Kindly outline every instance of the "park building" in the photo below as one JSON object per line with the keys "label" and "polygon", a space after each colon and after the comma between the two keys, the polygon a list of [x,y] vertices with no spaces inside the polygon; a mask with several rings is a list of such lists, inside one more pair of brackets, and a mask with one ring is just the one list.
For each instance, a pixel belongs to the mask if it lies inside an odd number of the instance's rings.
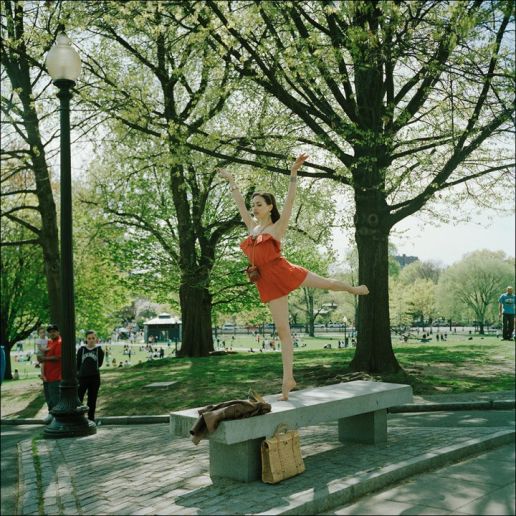
{"label": "park building", "polygon": [[172,342],[176,343],[181,341],[181,321],[179,318],[168,313],[161,313],[156,317],[143,323],[144,331],[144,342],[148,344],[150,336],[152,337],[151,341],[155,343],[159,342],[163,343]]}

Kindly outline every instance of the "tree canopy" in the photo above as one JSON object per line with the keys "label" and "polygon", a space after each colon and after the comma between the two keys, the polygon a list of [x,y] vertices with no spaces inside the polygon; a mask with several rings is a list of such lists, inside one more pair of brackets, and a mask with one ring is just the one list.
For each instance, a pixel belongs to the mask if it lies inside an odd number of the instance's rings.
{"label": "tree canopy", "polygon": [[480,332],[484,333],[484,326],[487,319],[493,322],[497,320],[498,306],[498,298],[504,291],[506,286],[514,284],[514,259],[507,258],[504,253],[481,250],[467,255],[460,261],[449,267],[443,274],[439,281],[440,301],[440,307],[444,314],[454,315],[458,312],[469,313],[480,327]]}
{"label": "tree canopy", "polygon": [[[322,175],[352,188],[354,193],[356,238],[359,255],[359,281],[369,286],[371,294],[359,301],[358,344],[352,367],[363,370],[394,370],[398,368],[391,346],[388,299],[388,234],[396,223],[430,205],[433,199],[446,195],[450,201],[460,198],[459,185],[467,185],[463,193],[485,193],[496,184],[509,185],[512,180],[513,153],[510,139],[514,109],[513,81],[514,63],[508,32],[514,12],[514,3],[473,1],[367,2],[219,2],[210,1],[191,5],[222,52],[229,54],[236,69],[282,103],[304,127],[303,140],[321,150],[329,167]],[[207,11],[215,13],[219,22],[214,24]]]}

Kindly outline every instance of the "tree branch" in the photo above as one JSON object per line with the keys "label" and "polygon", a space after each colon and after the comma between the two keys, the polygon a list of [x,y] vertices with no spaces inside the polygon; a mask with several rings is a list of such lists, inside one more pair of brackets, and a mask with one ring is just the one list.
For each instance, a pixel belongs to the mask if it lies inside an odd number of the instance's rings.
{"label": "tree branch", "polygon": [[17,190],[0,192],[0,197],[23,194],[32,194],[36,195],[37,194],[37,190],[25,189],[21,189]]}
{"label": "tree branch", "polygon": [[103,206],[96,202],[85,200],[83,198],[83,203],[100,207],[108,213],[117,217],[117,222],[121,224],[139,229],[141,229],[155,237],[163,248],[177,264],[179,257],[173,248],[169,245],[167,241],[159,231],[142,217],[136,214],[123,212]]}
{"label": "tree branch", "polygon": [[11,214],[7,214],[6,217],[14,222],[15,222],[25,227],[35,234],[39,237],[41,236],[41,230],[29,223],[22,219]]}
{"label": "tree branch", "polygon": [[23,240],[11,242],[0,241],[0,247],[9,247],[25,245],[29,245],[40,244],[40,240],[38,239],[25,239],[27,240]]}

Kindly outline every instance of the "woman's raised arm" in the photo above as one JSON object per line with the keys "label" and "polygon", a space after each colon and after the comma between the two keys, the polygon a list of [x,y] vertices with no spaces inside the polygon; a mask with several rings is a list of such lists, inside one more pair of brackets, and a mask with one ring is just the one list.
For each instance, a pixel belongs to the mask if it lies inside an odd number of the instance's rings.
{"label": "woman's raised arm", "polygon": [[234,176],[228,171],[224,169],[217,169],[218,174],[229,183],[230,187],[230,191],[239,211],[243,221],[247,227],[250,233],[252,228],[256,225],[245,205],[245,201],[237,186],[235,182]]}
{"label": "woman's raised arm", "polygon": [[288,191],[284,206],[279,220],[276,224],[276,237],[280,240],[282,239],[287,230],[292,211],[296,193],[297,173],[305,161],[309,157],[307,153],[303,153],[298,156],[291,169],[290,180]]}

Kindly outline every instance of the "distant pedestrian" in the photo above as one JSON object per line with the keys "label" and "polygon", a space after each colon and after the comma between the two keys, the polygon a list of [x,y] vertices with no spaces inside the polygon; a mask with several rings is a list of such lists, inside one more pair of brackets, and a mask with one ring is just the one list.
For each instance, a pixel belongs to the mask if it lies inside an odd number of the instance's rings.
{"label": "distant pedestrian", "polygon": [[502,319],[502,334],[503,340],[511,340],[514,329],[515,315],[515,297],[512,286],[508,286],[505,293],[500,296],[498,301],[499,303],[499,318]]}
{"label": "distant pedestrian", "polygon": [[95,422],[95,413],[98,394],[101,382],[100,377],[100,367],[102,366],[104,358],[104,352],[98,344],[98,339],[95,331],[90,330],[86,332],[86,345],[81,347],[77,354],[77,367],[79,382],[78,396],[82,404],[87,391],[88,397],[88,419]]}
{"label": "distant pedestrian", "polygon": [[19,380],[20,378],[18,369],[15,369],[13,375],[13,380]]}

